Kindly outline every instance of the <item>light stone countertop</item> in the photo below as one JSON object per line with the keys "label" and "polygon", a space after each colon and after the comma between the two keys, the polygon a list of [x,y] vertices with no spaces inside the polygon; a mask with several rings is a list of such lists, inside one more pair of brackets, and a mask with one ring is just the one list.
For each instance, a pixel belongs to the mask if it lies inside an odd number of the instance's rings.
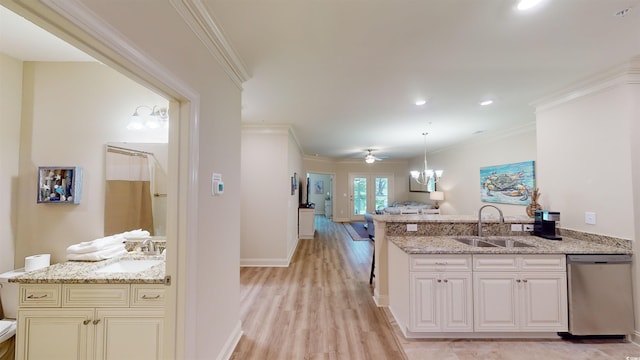
{"label": "light stone countertop", "polygon": [[[477,215],[455,215],[423,214],[406,214],[402,215],[384,214],[380,215],[372,214],[372,218],[375,220],[391,223],[398,222],[411,222],[454,223],[477,223],[478,219]],[[523,216],[504,216],[504,223],[515,223],[524,224],[533,223],[535,220],[525,215]],[[492,222],[499,222],[498,214],[486,213],[483,216],[483,223]]]}
{"label": "light stone countertop", "polygon": [[[482,237],[485,239],[501,239],[508,238],[532,245],[534,247],[514,247],[510,248],[498,247],[477,247],[464,244],[453,239],[457,236],[388,236],[387,240],[391,242],[408,254],[632,254],[632,250],[611,246],[565,237],[561,241],[544,239],[536,236],[510,236],[506,237],[502,236],[492,236]],[[476,236],[465,236],[476,238]]]}
{"label": "light stone countertop", "polygon": [[105,260],[92,262],[84,261],[69,261],[52,265],[48,267],[23,274],[8,280],[10,282],[34,284],[62,283],[68,284],[164,284],[165,270],[165,262],[140,272],[124,273],[94,273],[95,270],[121,260],[159,259],[164,260],[164,257],[160,255],[144,255],[135,252],[131,252],[121,257]]}

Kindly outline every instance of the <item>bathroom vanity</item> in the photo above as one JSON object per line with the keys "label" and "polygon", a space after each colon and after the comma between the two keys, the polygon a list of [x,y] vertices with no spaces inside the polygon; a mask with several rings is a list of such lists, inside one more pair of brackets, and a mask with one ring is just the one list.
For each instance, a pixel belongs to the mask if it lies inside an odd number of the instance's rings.
{"label": "bathroom vanity", "polygon": [[163,338],[165,291],[164,279],[165,265],[161,257],[128,257],[92,263],[82,262],[66,262],[20,276],[11,280],[20,283],[18,305],[18,326],[16,352],[16,359],[133,359],[142,360],[163,358]]}

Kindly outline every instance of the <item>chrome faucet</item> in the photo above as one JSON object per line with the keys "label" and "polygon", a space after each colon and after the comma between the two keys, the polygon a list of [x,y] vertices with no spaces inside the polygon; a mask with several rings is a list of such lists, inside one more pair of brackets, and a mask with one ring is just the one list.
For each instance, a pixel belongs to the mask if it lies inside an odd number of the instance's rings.
{"label": "chrome faucet", "polygon": [[481,237],[482,235],[482,210],[487,207],[492,207],[496,209],[499,213],[500,218],[499,216],[500,223],[504,223],[504,217],[502,211],[497,207],[493,205],[484,205],[479,209],[478,214],[478,236]]}
{"label": "chrome faucet", "polygon": [[[140,243],[139,247],[142,249],[146,248],[147,249],[146,253],[155,253],[156,251],[154,242],[149,238],[147,238]],[[145,251],[143,249],[143,252],[146,252]]]}

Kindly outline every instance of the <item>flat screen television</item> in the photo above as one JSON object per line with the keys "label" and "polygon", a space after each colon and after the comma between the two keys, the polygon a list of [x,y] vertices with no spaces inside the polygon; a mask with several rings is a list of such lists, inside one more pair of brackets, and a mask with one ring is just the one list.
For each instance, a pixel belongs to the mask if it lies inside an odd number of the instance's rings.
{"label": "flat screen television", "polygon": [[300,207],[311,208],[315,207],[314,203],[309,202],[309,196],[311,189],[311,184],[310,179],[308,176],[306,179],[306,186],[304,189],[304,198],[303,195],[303,191],[300,191]]}

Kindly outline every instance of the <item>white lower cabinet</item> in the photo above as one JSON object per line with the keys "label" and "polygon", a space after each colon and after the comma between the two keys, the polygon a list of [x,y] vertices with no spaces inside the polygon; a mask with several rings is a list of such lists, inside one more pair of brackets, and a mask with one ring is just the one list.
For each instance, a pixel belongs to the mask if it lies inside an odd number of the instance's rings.
{"label": "white lower cabinet", "polygon": [[473,307],[471,263],[471,255],[443,255],[435,256],[415,255],[410,258],[410,317],[409,330],[413,332],[473,332]]}
{"label": "white lower cabinet", "polygon": [[[19,307],[16,359],[79,360],[89,359],[104,360],[149,360],[162,358],[164,289],[157,285],[120,284],[116,285],[57,285],[59,290],[51,293],[51,284],[46,284],[50,293],[45,298],[36,299],[42,294],[37,285],[22,286]],[[54,296],[59,296],[62,301],[51,301]],[[37,300],[45,301],[47,297],[50,305],[43,302],[39,305]]]}
{"label": "white lower cabinet", "polygon": [[509,332],[513,331],[532,332],[560,332],[568,330],[568,317],[566,263],[564,255],[474,255],[473,287],[474,291],[474,330],[478,332]]}

